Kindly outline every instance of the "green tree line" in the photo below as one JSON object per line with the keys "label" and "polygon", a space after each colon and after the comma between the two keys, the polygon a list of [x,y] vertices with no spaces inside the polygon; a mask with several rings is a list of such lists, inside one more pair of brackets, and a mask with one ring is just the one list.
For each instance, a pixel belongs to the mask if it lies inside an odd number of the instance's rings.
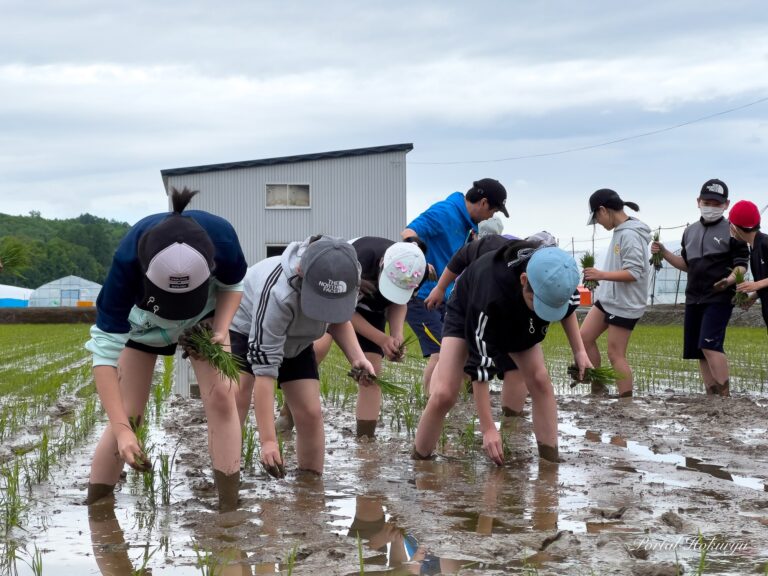
{"label": "green tree line", "polygon": [[5,284],[33,288],[65,276],[74,275],[102,284],[105,280],[116,247],[131,226],[127,223],[109,220],[86,214],[70,219],[46,219],[34,211],[28,216],[15,216],[0,213],[0,246],[24,246],[23,265],[0,271],[0,284]]}

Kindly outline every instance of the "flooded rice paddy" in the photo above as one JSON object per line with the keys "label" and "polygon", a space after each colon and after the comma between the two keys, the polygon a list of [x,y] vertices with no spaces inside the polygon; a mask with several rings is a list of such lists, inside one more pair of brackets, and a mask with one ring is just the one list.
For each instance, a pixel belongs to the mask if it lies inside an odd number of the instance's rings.
{"label": "flooded rice paddy", "polygon": [[[49,428],[54,448],[61,440],[58,431],[68,419],[80,423],[85,399],[73,403],[72,410],[25,417],[3,445],[23,436],[28,444],[19,476],[23,507],[14,526],[5,521],[0,574],[109,575],[162,574],[252,575],[257,574],[629,574],[641,576],[672,574],[765,574],[768,563],[768,399],[756,389],[747,391],[736,385],[733,399],[710,398],[656,381],[633,400],[593,398],[559,380],[561,464],[538,461],[529,417],[501,422],[507,444],[507,463],[498,468],[485,459],[474,424],[472,397],[464,397],[450,415],[436,461],[414,462],[409,458],[419,399],[387,399],[375,442],[354,438],[354,387],[343,376],[343,362],[323,369],[324,408],[326,421],[326,466],[323,478],[296,473],[292,437],[284,442],[289,473],[285,480],[273,480],[259,468],[257,454],[245,459],[239,511],[218,514],[207,449],[207,428],[200,400],[154,394],[148,414],[149,439],[158,469],[160,454],[173,461],[167,485],[171,504],[163,504],[161,481],[129,471],[114,499],[88,508],[83,505],[91,450],[104,422],[100,416],[84,437],[51,461],[51,473],[39,482],[26,479],[38,469],[40,430]],[[68,361],[63,398],[73,398],[87,386],[88,375]],[[3,513],[7,512],[9,472],[21,451],[3,455]],[[412,366],[399,367],[389,379],[408,380],[418,370],[415,359]],[[158,364],[158,388],[169,381],[162,363]],[[494,411],[499,414],[498,395],[493,395]],[[666,379],[676,379],[671,365]],[[560,346],[557,333],[550,346]]]}

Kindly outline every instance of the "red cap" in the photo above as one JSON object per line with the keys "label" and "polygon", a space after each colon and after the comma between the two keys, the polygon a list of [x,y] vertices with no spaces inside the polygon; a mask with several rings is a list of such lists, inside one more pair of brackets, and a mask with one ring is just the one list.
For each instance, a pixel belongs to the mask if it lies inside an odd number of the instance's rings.
{"label": "red cap", "polygon": [[728,218],[731,223],[743,229],[752,229],[758,227],[761,219],[759,210],[755,204],[749,201],[742,200],[737,202],[731,207]]}

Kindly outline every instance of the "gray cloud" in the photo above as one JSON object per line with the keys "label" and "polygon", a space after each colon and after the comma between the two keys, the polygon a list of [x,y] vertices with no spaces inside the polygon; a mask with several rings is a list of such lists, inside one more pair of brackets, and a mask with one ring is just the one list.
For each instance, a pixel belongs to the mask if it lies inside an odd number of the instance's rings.
{"label": "gray cloud", "polygon": [[553,158],[478,165],[429,166],[417,162],[491,159],[557,151],[659,129],[768,95],[768,7],[762,1],[657,3],[634,6],[607,2],[478,2],[377,2],[354,5],[344,2],[132,2],[4,2],[0,36],[0,195],[3,212],[20,213],[35,209],[52,218],[87,212],[134,221],[148,212],[165,209],[158,170],[165,168],[409,141],[416,145],[409,157],[409,215],[486,173],[500,178],[519,196],[554,199],[544,207],[525,205],[525,218],[512,217],[507,227],[513,232],[536,221],[565,236],[585,233],[580,209],[593,189],[604,186],[620,187],[641,204],[650,224],[690,212],[689,190],[716,173],[741,190],[758,193],[765,180],[768,104],[655,137]]}

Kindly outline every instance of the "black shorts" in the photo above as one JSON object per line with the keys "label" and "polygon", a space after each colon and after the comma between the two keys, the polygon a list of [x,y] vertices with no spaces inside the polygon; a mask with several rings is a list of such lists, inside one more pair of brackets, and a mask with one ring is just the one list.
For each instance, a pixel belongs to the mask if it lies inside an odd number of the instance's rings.
{"label": "black shorts", "polygon": [[606,324],[623,328],[632,331],[640,318],[627,318],[608,313],[604,308],[599,301],[596,301],[594,306],[604,314],[604,320]]}
{"label": "black shorts", "polygon": [[[358,308],[355,311],[359,314],[375,328],[383,333],[386,328],[386,317],[384,312],[379,312]],[[383,352],[382,348],[367,338],[357,333],[357,338],[363,352],[376,354],[383,357]]]}
{"label": "black shorts", "polygon": [[173,343],[162,347],[153,347],[130,339],[126,342],[125,347],[135,349],[146,353],[164,356],[172,356],[176,353],[177,343]]}
{"label": "black shorts", "polygon": [[466,311],[461,298],[460,287],[456,286],[447,307],[443,329],[443,337],[454,337],[463,339],[467,343],[468,357],[464,367],[464,372],[474,381],[486,382],[496,377],[503,380],[503,374],[507,371],[516,370],[517,366],[508,354],[496,354],[491,357],[483,355],[480,351],[474,338],[468,338],[467,333]]}
{"label": "black shorts", "polygon": [[[279,385],[283,383],[301,379],[310,379],[319,380],[319,373],[313,345],[310,344],[296,356],[291,358],[284,358],[278,370],[277,381]],[[248,350],[248,336],[241,333],[230,330],[230,340],[233,353],[241,363],[241,372],[253,375],[253,369],[247,358]]]}
{"label": "black shorts", "polygon": [[684,329],[684,344],[683,359],[704,359],[703,349],[724,352],[724,342],[726,329],[732,313],[733,305],[728,303],[714,303],[710,304],[687,304],[685,308]]}

